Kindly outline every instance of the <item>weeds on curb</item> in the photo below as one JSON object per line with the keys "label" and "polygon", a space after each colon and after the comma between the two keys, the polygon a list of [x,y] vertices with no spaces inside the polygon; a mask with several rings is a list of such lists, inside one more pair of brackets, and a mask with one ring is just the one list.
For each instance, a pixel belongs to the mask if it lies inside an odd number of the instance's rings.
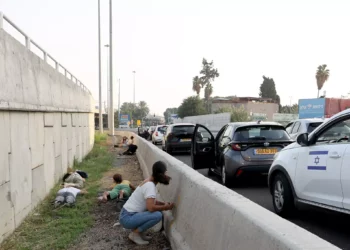
{"label": "weeds on curb", "polygon": [[105,172],[111,168],[113,157],[106,146],[106,140],[107,136],[104,134],[96,134],[94,147],[81,163],[75,162],[74,169],[86,171],[90,177],[86,180],[85,189],[89,192],[86,195],[77,197],[76,206],[71,208],[65,207],[54,209],[51,203],[55,198],[56,193],[61,187],[61,181],[52,189],[50,193],[41,203],[23,222],[8,239],[6,239],[0,247],[1,250],[18,249],[22,250],[49,249],[65,249],[77,239],[82,232],[91,227],[93,223],[93,219],[91,211],[96,203],[96,197],[100,184],[100,180]]}

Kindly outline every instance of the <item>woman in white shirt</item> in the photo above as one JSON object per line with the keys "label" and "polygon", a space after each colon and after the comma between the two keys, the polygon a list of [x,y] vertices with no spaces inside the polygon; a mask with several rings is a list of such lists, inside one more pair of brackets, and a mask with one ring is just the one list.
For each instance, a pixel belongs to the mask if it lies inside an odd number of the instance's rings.
{"label": "woman in white shirt", "polygon": [[129,239],[139,245],[145,245],[149,244],[150,237],[145,234],[146,230],[154,226],[162,220],[162,213],[159,211],[170,210],[174,207],[174,203],[164,203],[156,200],[156,185],[159,183],[166,185],[168,185],[171,178],[166,175],[166,163],[159,161],[153,164],[152,176],[144,181],[141,185],[137,187],[123,207],[121,211],[119,221],[122,226],[127,229],[132,229],[132,231],[129,235]]}

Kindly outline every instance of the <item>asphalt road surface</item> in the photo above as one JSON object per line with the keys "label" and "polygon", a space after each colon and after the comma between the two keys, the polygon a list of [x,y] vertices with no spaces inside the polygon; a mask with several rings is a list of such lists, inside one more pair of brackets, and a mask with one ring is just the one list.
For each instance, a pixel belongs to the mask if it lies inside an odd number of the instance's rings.
{"label": "asphalt road surface", "polygon": [[[302,206],[294,217],[287,219],[290,221],[307,230],[342,249],[350,250],[350,216],[334,212],[326,211],[309,206]],[[248,179],[242,180],[240,184],[231,189],[263,207],[273,212],[272,198],[268,190],[266,177],[257,177]],[[191,166],[190,154],[174,154],[173,156],[188,165]],[[209,178],[220,183],[220,177],[216,176],[212,177],[208,177],[206,169],[197,171]]]}

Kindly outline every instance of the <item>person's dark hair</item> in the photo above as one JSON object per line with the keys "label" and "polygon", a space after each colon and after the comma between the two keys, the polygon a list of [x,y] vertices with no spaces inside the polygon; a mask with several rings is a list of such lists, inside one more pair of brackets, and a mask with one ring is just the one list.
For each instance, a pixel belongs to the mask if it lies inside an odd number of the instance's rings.
{"label": "person's dark hair", "polygon": [[166,164],[165,163],[161,161],[158,161],[154,163],[152,170],[152,174],[154,181],[154,182],[159,183],[166,185],[168,185],[171,179],[171,177],[167,176],[165,173],[167,170]]}
{"label": "person's dark hair", "polygon": [[134,137],[132,136],[129,138],[134,139]]}
{"label": "person's dark hair", "polygon": [[65,182],[65,181],[71,174],[72,173],[67,173],[63,176],[63,180],[62,178],[63,182]]}
{"label": "person's dark hair", "polygon": [[113,177],[114,181],[117,183],[121,183],[123,181],[122,177],[123,176],[119,174],[115,174]]}

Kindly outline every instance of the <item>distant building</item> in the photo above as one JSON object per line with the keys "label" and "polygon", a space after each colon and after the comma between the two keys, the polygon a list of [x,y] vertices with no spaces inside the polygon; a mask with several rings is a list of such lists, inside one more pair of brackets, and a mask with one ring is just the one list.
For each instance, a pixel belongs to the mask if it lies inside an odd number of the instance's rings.
{"label": "distant building", "polygon": [[279,104],[275,101],[270,98],[243,97],[216,97],[218,98],[213,98],[211,108],[213,113],[222,108],[243,107],[247,112],[253,119],[266,120],[273,120],[273,113],[278,113],[279,109]]}

